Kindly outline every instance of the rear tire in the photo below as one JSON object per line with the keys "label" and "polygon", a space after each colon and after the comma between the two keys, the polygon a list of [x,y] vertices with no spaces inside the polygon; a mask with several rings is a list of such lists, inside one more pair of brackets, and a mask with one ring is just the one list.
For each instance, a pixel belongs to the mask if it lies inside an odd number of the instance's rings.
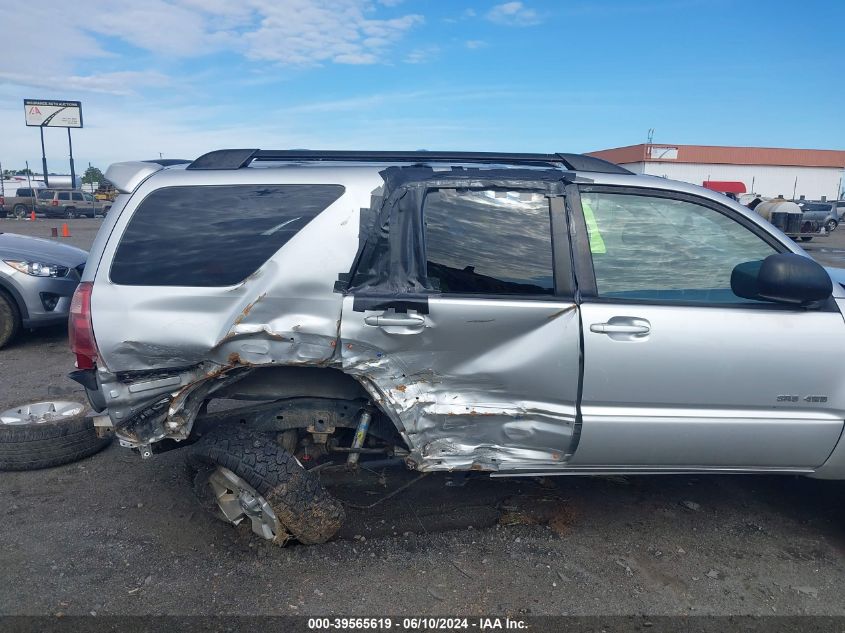
{"label": "rear tire", "polygon": [[13,214],[15,218],[20,219],[25,219],[27,215],[27,208],[23,205],[16,205],[13,210]]}
{"label": "rear tire", "polygon": [[812,240],[814,238],[810,236],[803,236],[799,239],[803,242],[808,242]]}
{"label": "rear tire", "polygon": [[0,290],[0,349],[2,349],[9,341],[13,339],[19,330],[21,325],[20,312],[14,300],[6,293]]}
{"label": "rear tire", "polygon": [[838,222],[835,220],[831,219],[826,223],[825,227],[828,233],[835,231],[838,226]]}
{"label": "rear tire", "polygon": [[[327,492],[316,475],[305,470],[293,455],[281,448],[273,437],[234,426],[227,426],[213,431],[193,446],[188,457],[189,466],[195,471],[195,491],[203,504],[218,517],[237,524],[243,519],[234,520],[231,505],[224,509],[211,485],[215,479],[219,482],[232,474],[247,484],[240,489],[248,497],[258,495],[258,503],[265,502],[273,512],[281,528],[275,535],[263,537],[279,545],[284,545],[291,535],[304,544],[323,543],[336,534],[345,519],[345,512],[342,504]],[[230,489],[229,502],[238,497],[238,490]],[[253,519],[253,532],[260,533],[255,524]]]}
{"label": "rear tire", "polygon": [[71,208],[72,209],[67,209],[65,212],[65,217],[68,219],[73,219],[77,217],[75,209]]}
{"label": "rear tire", "polygon": [[110,444],[112,437],[98,437],[91,419],[82,412],[72,417],[45,422],[26,424],[8,424],[0,423],[0,471],[22,471],[40,469],[74,462],[94,454]]}

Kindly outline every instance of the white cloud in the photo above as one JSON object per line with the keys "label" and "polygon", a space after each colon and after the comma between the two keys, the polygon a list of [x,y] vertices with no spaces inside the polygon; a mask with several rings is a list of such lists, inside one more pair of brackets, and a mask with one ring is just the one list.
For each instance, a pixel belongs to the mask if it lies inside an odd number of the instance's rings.
{"label": "white cloud", "polygon": [[372,4],[360,0],[334,0],[318,3],[308,0],[248,0],[261,16],[258,27],[243,34],[245,53],[249,59],[304,66],[330,62],[345,64],[372,64],[381,60],[390,46],[410,29],[424,21],[421,15],[411,14],[389,19],[375,19],[369,16],[373,10]]}
{"label": "white cloud", "polygon": [[488,46],[487,42],[480,40],[467,40],[465,43],[465,47],[471,50],[479,49]]}
{"label": "white cloud", "polygon": [[[0,40],[0,58],[17,72],[55,74],[71,71],[79,60],[114,56],[109,50],[110,39],[115,39],[156,55],[187,58],[227,51],[255,60],[295,66],[306,66],[324,63],[370,64],[382,61],[396,42],[412,28],[425,22],[423,16],[411,13],[383,19],[378,16],[378,5],[372,0],[209,0],[147,0],[142,3],[132,0],[78,0],[72,4],[55,0],[47,0],[4,12],[3,36]],[[379,5],[395,6],[395,0],[382,0]]]}
{"label": "white cloud", "polygon": [[411,50],[406,56],[404,60],[406,63],[415,64],[425,63],[431,61],[437,57],[440,52],[440,48],[435,45]]}
{"label": "white cloud", "polygon": [[522,1],[511,1],[494,6],[486,15],[487,19],[496,23],[509,26],[529,26],[539,24],[541,20],[537,12],[533,9],[526,7]]}
{"label": "white cloud", "polygon": [[153,71],[123,71],[81,76],[77,75],[54,76],[48,75],[36,75],[21,73],[0,71],[0,79],[15,85],[42,88],[53,91],[59,87],[64,91],[76,91],[105,94],[119,96],[129,96],[137,94],[138,89],[146,87],[163,87],[171,84],[170,78],[163,74]]}

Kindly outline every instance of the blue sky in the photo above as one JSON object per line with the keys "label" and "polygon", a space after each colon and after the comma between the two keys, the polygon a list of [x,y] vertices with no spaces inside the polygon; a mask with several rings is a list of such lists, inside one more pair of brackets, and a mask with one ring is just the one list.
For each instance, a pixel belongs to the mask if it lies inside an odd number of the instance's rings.
{"label": "blue sky", "polygon": [[[0,51],[0,160],[5,168],[41,164],[37,129],[24,127],[22,98],[81,99],[87,128],[73,132],[76,163],[104,166],[113,161],[166,156],[189,157],[220,147],[498,150],[511,151],[587,151],[644,142],[649,128],[655,128],[655,142],[845,149],[845,1],[660,0],[585,2],[579,0],[503,2],[475,0],[221,0],[46,0],[2,11]],[[67,171],[67,148],[64,130],[46,130],[50,171]]]}

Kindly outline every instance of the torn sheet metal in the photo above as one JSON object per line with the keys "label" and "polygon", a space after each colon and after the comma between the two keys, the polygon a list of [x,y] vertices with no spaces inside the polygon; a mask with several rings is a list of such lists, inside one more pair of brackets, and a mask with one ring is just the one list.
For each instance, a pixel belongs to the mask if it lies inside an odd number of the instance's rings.
{"label": "torn sheet metal", "polygon": [[569,458],[577,435],[576,407],[579,364],[579,322],[575,305],[552,301],[532,302],[527,306],[514,301],[473,302],[432,297],[424,331],[411,335],[394,334],[364,324],[364,314],[350,310],[352,297],[345,298],[341,353],[344,371],[360,379],[383,411],[390,415],[412,452],[409,459],[418,470],[512,470],[559,466]]}

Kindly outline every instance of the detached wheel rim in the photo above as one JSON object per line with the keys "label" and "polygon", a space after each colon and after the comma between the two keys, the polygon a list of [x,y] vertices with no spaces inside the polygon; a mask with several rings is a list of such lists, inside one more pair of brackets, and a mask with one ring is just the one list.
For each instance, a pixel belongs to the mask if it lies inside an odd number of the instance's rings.
{"label": "detached wheel rim", "polygon": [[85,406],[79,403],[68,401],[49,401],[29,404],[7,410],[0,414],[0,425],[35,425],[58,421],[75,417],[83,413]]}
{"label": "detached wheel rim", "polygon": [[251,522],[251,530],[257,535],[272,542],[278,538],[285,538],[286,534],[272,509],[265,499],[243,479],[230,470],[221,466],[217,466],[208,479],[208,484],[225,519],[234,525],[238,525],[247,518]]}

